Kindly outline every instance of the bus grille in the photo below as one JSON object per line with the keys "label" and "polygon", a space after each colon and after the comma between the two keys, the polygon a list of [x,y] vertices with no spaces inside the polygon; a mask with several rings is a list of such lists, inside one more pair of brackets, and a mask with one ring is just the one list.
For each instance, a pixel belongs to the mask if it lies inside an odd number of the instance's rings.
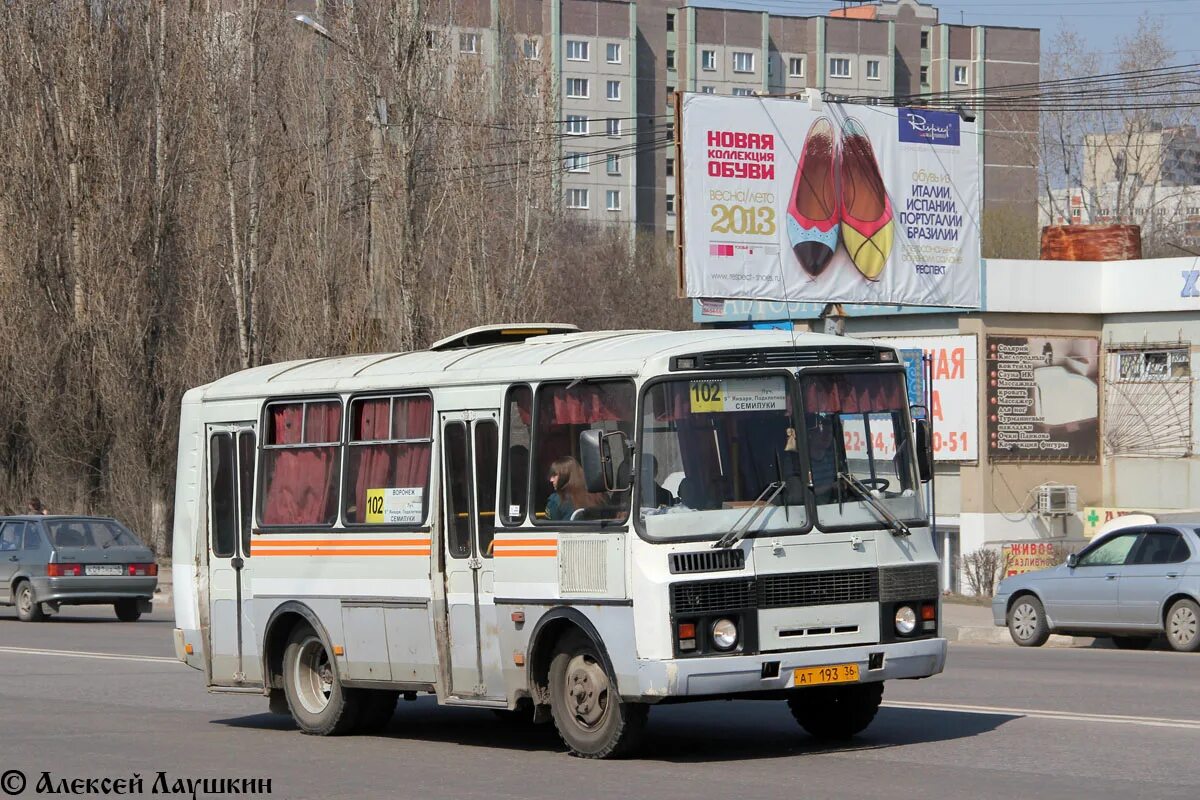
{"label": "bus grille", "polygon": [[939,595],[939,568],[937,564],[920,564],[880,569],[879,582],[879,598],[884,601],[933,598]]}
{"label": "bus grille", "polygon": [[671,614],[691,614],[754,607],[755,603],[755,581],[751,578],[734,579],[671,584]]}
{"label": "bus grille", "polygon": [[763,576],[759,581],[758,602],[760,608],[777,608],[855,603],[877,601],[879,594],[879,577],[877,569],[862,569]]}
{"label": "bus grille", "polygon": [[735,570],[741,570],[745,564],[745,551],[737,549],[726,549],[692,552],[674,553],[670,555],[669,565],[671,574],[679,574]]}

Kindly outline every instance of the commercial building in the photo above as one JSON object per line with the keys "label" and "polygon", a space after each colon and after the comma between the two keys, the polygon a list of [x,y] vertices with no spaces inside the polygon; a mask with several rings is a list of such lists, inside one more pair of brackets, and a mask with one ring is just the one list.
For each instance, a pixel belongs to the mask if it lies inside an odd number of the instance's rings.
{"label": "commercial building", "polygon": [[[984,262],[982,308],[976,313],[929,308],[846,307],[845,335],[885,339],[900,348],[930,353],[936,468],[935,482],[938,537],[948,566],[946,586],[964,588],[957,558],[985,546],[1050,544],[1053,555],[1092,536],[1112,516],[1135,512],[1158,513],[1200,509],[1200,401],[1194,376],[1200,373],[1200,267],[1194,257],[1104,263],[994,260]],[[728,301],[695,301],[695,320],[716,325],[776,324],[766,320],[795,318],[797,327],[821,330],[818,305]]]}

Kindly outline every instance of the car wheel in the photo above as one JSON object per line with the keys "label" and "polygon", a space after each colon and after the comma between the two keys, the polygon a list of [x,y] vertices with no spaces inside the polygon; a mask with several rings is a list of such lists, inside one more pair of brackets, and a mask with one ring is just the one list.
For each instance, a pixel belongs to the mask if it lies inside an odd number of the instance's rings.
{"label": "car wheel", "polygon": [[1048,639],[1050,633],[1043,605],[1034,595],[1022,595],[1013,603],[1008,616],[1008,626],[1011,637],[1017,645],[1025,647],[1037,647],[1043,645]]}
{"label": "car wheel", "polygon": [[1151,637],[1127,636],[1112,636],[1113,644],[1119,649],[1128,650],[1143,650],[1147,648],[1154,639]]}
{"label": "car wheel", "polygon": [[296,724],[305,733],[315,735],[341,735],[352,731],[358,723],[362,697],[358,692],[348,691],[341,686],[335,663],[320,636],[309,625],[300,625],[292,632],[284,653],[284,688],[289,708]]}
{"label": "car wheel", "polygon": [[796,691],[787,701],[793,716],[805,731],[815,738],[825,741],[847,741],[863,730],[873,721],[881,704],[884,686],[882,681],[862,684],[813,688]]}
{"label": "car wheel", "polygon": [[1181,652],[1194,652],[1200,649],[1200,605],[1190,599],[1185,598],[1178,601],[1172,605],[1167,614],[1165,628],[1168,641],[1172,648]]}
{"label": "car wheel", "polygon": [[114,602],[114,608],[117,618],[122,622],[136,622],[140,617],[142,612],[136,599],[122,599]]}
{"label": "car wheel", "polygon": [[17,584],[15,592],[16,604],[18,619],[24,622],[38,622],[43,620],[45,616],[41,604],[36,602],[32,585],[29,581],[23,580]]}
{"label": "car wheel", "polygon": [[622,756],[631,752],[639,745],[644,733],[648,712],[646,704],[624,702],[620,699],[615,682],[606,669],[595,645],[583,635],[569,635],[560,642],[550,665],[549,676],[552,715],[559,734],[574,756],[597,759]]}

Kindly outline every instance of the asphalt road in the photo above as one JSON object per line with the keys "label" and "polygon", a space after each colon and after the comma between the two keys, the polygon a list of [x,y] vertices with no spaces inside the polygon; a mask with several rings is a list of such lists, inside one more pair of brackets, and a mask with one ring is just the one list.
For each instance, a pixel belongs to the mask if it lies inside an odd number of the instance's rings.
{"label": "asphalt road", "polygon": [[160,612],[135,624],[119,624],[108,610],[76,610],[41,625],[20,624],[6,607],[0,610],[0,774],[16,768],[27,776],[27,798],[44,770],[59,779],[142,776],[147,795],[159,770],[175,778],[269,777],[272,798],[585,798],[922,798],[1194,798],[1200,796],[1200,655],[1079,648],[1027,650],[998,645],[953,645],[946,673],[926,681],[889,683],[884,706],[872,727],[851,747],[822,748],[803,733],[780,702],[714,702],[653,709],[647,747],[640,758],[618,762],[590,762],[567,757],[550,728],[513,727],[485,711],[440,708],[429,698],[401,704],[385,735],[326,739],[302,736],[286,718],[269,715],[260,696],[208,695],[199,673],[173,661],[170,618]]}

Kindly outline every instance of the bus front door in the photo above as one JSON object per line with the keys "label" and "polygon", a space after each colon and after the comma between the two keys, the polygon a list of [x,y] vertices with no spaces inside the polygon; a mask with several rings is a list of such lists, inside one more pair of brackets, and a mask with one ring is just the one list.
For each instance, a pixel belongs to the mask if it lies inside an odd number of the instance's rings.
{"label": "bus front door", "polygon": [[450,695],[482,699],[504,699],[505,693],[502,678],[494,594],[494,577],[492,552],[498,475],[498,410],[448,412],[441,415],[443,458],[442,524],[445,559],[445,585],[450,663]]}
{"label": "bus front door", "polygon": [[250,558],[256,439],[254,422],[208,425],[208,595],[209,627],[207,641],[211,684],[219,686],[260,686],[262,679],[253,626]]}

